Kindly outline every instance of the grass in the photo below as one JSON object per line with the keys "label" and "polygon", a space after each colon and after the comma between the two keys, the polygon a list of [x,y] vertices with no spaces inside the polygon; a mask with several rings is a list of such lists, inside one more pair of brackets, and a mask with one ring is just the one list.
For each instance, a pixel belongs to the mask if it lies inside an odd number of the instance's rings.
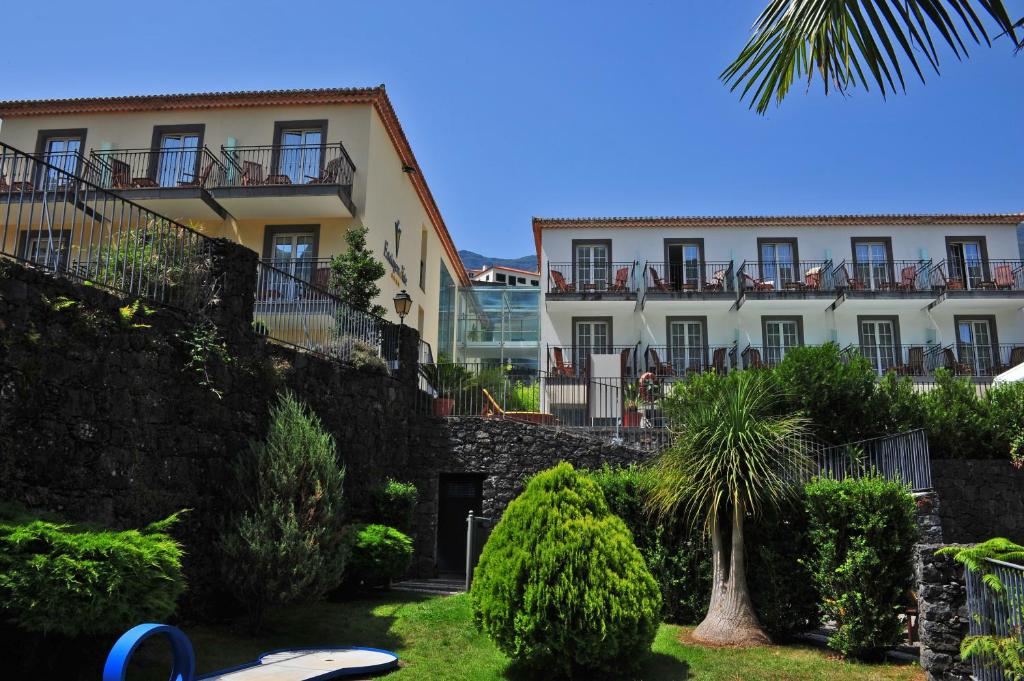
{"label": "grass", "polygon": [[[357,645],[385,648],[399,653],[403,668],[385,677],[388,681],[449,680],[483,681],[505,679],[515,681],[528,679],[473,626],[468,596],[430,597],[399,593],[389,593],[343,603],[326,603],[297,607],[277,613],[264,632],[255,637],[247,635],[242,624],[183,627],[194,643],[199,674],[254,660],[260,652],[286,646]],[[827,651],[803,646],[776,646],[748,649],[716,650],[687,645],[679,641],[689,628],[663,624],[638,677],[646,681],[688,680],[715,681],[755,679],[773,681],[812,679],[860,680],[875,679],[919,680],[925,677],[918,666],[872,665],[831,659]],[[166,679],[168,652],[151,650],[139,656],[141,665],[132,669],[127,679]]]}

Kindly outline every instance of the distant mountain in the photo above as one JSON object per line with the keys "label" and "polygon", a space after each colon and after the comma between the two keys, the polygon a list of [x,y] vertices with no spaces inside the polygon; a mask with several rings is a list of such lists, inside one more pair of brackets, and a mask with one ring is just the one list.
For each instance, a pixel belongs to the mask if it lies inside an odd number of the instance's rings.
{"label": "distant mountain", "polygon": [[501,266],[532,271],[537,271],[537,259],[535,255],[530,255],[517,258],[497,258],[486,256],[467,250],[460,250],[458,253],[464,265],[468,269],[480,269],[487,266]]}

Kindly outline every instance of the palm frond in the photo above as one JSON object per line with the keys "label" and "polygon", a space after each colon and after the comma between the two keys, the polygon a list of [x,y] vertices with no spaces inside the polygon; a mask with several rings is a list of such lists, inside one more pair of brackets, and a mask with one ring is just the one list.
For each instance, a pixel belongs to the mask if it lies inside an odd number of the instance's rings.
{"label": "palm frond", "polygon": [[1018,50],[1024,45],[1017,32],[1024,28],[1024,19],[1011,20],[1002,0],[772,0],[754,23],[753,33],[739,55],[719,76],[733,91],[740,90],[741,99],[750,98],[750,107],[763,115],[773,101],[780,104],[797,80],[806,79],[809,88],[816,72],[820,76],[826,95],[831,87],[842,93],[858,85],[870,90],[869,82],[875,84],[884,98],[888,93],[906,89],[904,65],[908,64],[921,81],[925,80],[921,57],[939,74],[939,55],[935,43],[945,44],[957,59],[968,56],[967,43],[992,45],[982,16],[987,16],[998,29],[997,37],[1007,37]]}

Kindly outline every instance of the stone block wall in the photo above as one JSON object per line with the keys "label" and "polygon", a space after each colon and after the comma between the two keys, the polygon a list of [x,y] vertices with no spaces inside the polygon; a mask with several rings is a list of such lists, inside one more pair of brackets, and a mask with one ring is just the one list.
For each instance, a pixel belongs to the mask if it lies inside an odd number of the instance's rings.
{"label": "stone block wall", "polygon": [[963,566],[948,556],[936,556],[935,552],[944,544],[919,544],[916,548],[915,568],[918,580],[919,635],[921,646],[921,664],[929,681],[966,681],[971,678],[970,665],[960,661],[959,647],[968,630],[968,617]]}
{"label": "stone block wall", "polygon": [[946,460],[932,460],[933,486],[942,502],[940,514],[944,540],[948,542],[973,543],[1000,536],[1024,543],[1024,470],[1015,469],[1007,460]]}

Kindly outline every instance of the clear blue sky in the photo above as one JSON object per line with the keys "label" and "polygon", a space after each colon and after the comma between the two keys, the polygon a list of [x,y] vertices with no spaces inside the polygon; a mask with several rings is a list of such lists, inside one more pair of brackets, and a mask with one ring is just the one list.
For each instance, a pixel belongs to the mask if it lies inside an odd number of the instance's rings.
{"label": "clear blue sky", "polygon": [[[971,59],[960,63],[947,53],[942,74],[884,102],[874,93],[858,91],[848,98],[797,89],[778,110],[759,118],[716,78],[741,47],[759,10],[766,2],[627,1],[405,2],[374,0],[314,3],[278,2],[6,2],[3,12],[6,27],[0,58],[0,99],[46,98],[219,90],[386,85],[457,245],[496,257],[532,254],[531,216],[985,211],[1024,211],[1024,55],[1014,56],[1004,40],[994,48],[974,47]],[[1011,11],[1024,15],[1024,0],[1009,0]]]}

